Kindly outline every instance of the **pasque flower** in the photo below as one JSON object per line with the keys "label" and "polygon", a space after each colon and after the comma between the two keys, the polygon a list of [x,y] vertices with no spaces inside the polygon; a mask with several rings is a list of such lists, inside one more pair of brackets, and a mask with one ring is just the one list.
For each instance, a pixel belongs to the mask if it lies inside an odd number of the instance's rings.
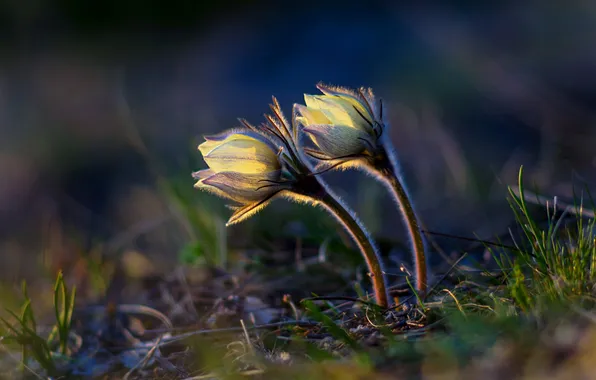
{"label": "pasque flower", "polygon": [[280,196],[296,201],[321,206],[340,222],[356,243],[364,257],[370,270],[377,302],[382,306],[388,306],[388,300],[384,274],[377,249],[367,232],[351,210],[344,205],[315,174],[299,146],[299,136],[294,112],[291,125],[285,118],[275,97],[271,106],[272,115],[266,115],[267,122],[259,126],[254,126],[241,118],[242,128],[231,129],[218,135],[206,137],[199,149],[209,168],[193,173],[193,177],[198,180],[194,186],[235,202],[232,207],[235,211],[228,221],[229,225],[245,220],[267,205],[275,197]]}
{"label": "pasque flower", "polygon": [[251,216],[265,206],[277,195],[296,197],[304,192],[309,193],[315,191],[310,187],[318,184],[312,177],[310,167],[302,158],[296,143],[298,138],[297,133],[287,121],[283,115],[276,98],[271,106],[274,115],[265,115],[268,121],[260,126],[254,126],[243,119],[239,119],[243,127],[228,130],[218,135],[205,137],[205,141],[198,147],[209,168],[193,173],[193,177],[198,180],[195,187],[234,201],[237,204],[231,207],[235,210],[227,225],[237,223]]}
{"label": "pasque flower", "polygon": [[318,84],[317,88],[324,94],[320,95],[304,95],[305,105],[295,104],[294,109],[297,122],[302,125],[302,130],[311,138],[315,148],[304,148],[305,152],[320,161],[320,166],[328,169],[356,167],[367,171],[387,185],[398,205],[408,230],[416,267],[416,289],[425,294],[427,278],[425,247],[421,234],[418,220],[400,175],[397,161],[392,144],[386,132],[387,124],[384,119],[382,100],[376,99],[371,88],[361,88],[355,91],[349,89]]}
{"label": "pasque flower", "polygon": [[248,129],[231,129],[218,135],[205,137],[206,141],[198,147],[210,168],[193,173],[193,177],[198,180],[195,187],[234,201],[237,205],[232,207],[235,211],[227,225],[237,223],[249,217],[261,209],[277,194],[283,190],[291,188],[296,179],[292,170],[292,166],[286,161],[286,155],[275,145],[271,138],[253,130]]}
{"label": "pasque flower", "polygon": [[[206,141],[200,145],[199,149],[210,168],[194,173],[198,180],[196,187],[222,195],[240,203],[249,203],[268,198],[272,194],[287,186],[282,179],[282,160],[278,157],[275,146],[265,137],[252,131],[236,130],[229,130],[219,135],[206,137]],[[262,182],[271,182],[273,186],[264,186]]]}
{"label": "pasque flower", "polygon": [[306,147],[306,152],[312,156],[338,166],[354,166],[364,160],[373,160],[380,148],[379,140],[382,136],[384,127],[381,102],[376,102],[371,89],[359,89],[357,93],[344,88],[327,86],[320,84],[316,86],[322,91],[324,95],[304,95],[306,105],[296,104],[297,121],[303,125],[303,131],[309,135],[318,149],[314,150]]}

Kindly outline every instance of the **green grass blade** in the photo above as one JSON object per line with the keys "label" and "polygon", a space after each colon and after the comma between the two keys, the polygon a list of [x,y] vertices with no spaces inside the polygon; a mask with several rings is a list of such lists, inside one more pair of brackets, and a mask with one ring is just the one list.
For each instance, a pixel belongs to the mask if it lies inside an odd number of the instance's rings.
{"label": "green grass blade", "polygon": [[327,315],[320,310],[313,302],[309,300],[303,301],[304,305],[307,310],[308,314],[315,320],[322,323],[326,327],[329,332],[333,336],[337,339],[345,343],[355,350],[359,350],[361,348],[357,341],[350,336],[347,331],[342,328],[336,324],[336,322]]}

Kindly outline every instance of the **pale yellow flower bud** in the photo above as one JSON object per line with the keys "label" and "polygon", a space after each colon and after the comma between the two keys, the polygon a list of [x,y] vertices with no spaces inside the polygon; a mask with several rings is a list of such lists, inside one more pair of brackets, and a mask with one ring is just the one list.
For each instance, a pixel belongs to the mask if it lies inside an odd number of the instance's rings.
{"label": "pale yellow flower bud", "polygon": [[306,105],[295,105],[296,121],[303,126],[303,131],[309,135],[318,149],[317,156],[326,158],[330,160],[361,156],[371,156],[375,154],[378,143],[378,138],[382,135],[383,126],[380,106],[375,100],[371,90],[361,89],[357,92],[337,87],[330,87],[320,84],[316,86],[322,91],[324,95],[304,95]]}
{"label": "pale yellow flower bud", "polygon": [[193,173],[193,177],[198,180],[194,187],[208,191],[244,204],[262,200],[274,193],[279,191],[284,186],[281,180],[282,168],[275,147],[265,136],[249,131],[230,130],[216,136],[206,137],[206,141],[198,147],[210,168]]}
{"label": "pale yellow flower bud", "polygon": [[275,148],[265,137],[250,131],[237,131],[231,130],[217,136],[205,137],[206,141],[199,145],[199,149],[210,169],[216,172],[230,171],[245,174],[259,174],[280,170],[280,165]]}
{"label": "pale yellow flower bud", "polygon": [[424,294],[427,288],[427,276],[425,248],[417,216],[399,174],[399,166],[390,140],[383,134],[386,124],[383,120],[383,109],[381,101],[376,101],[371,89],[362,88],[356,91],[338,87],[331,87],[320,84],[316,86],[324,95],[304,95],[306,105],[294,105],[295,120],[302,125],[302,129],[312,140],[317,149],[303,148],[306,153],[320,161],[320,166],[331,168],[339,168],[358,167],[377,177],[390,189],[404,218],[411,241],[416,267],[416,290]]}

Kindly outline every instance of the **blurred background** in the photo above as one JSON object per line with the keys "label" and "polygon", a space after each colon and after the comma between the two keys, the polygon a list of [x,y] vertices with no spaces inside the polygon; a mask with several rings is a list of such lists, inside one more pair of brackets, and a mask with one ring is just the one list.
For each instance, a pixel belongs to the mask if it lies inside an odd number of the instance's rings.
{"label": "blurred background", "polygon": [[[432,231],[487,238],[505,232],[513,217],[506,200],[507,186],[516,183],[519,166],[523,164],[528,178],[545,194],[572,198],[574,182],[594,186],[596,134],[596,5],[587,1],[424,2],[406,7],[394,1],[338,2],[244,0],[208,2],[187,0],[153,1],[4,1],[0,3],[1,62],[0,68],[0,280],[10,288],[24,278],[31,280],[52,274],[59,268],[75,273],[80,258],[99,262],[137,251],[153,267],[172,268],[187,256],[204,256],[225,267],[234,247],[248,250],[261,247],[279,231],[289,237],[307,236],[319,216],[330,226],[323,214],[278,201],[247,223],[227,229],[223,226],[229,213],[220,199],[194,190],[190,172],[206,167],[196,149],[203,135],[236,126],[238,116],[259,124],[274,94],[286,112],[307,93],[315,93],[317,82],[351,87],[368,86],[384,100],[391,124],[390,132],[398,152],[406,180],[425,225]],[[380,239],[403,243],[405,234],[383,188],[359,173],[344,172],[325,175]],[[462,243],[446,240],[454,247]]]}

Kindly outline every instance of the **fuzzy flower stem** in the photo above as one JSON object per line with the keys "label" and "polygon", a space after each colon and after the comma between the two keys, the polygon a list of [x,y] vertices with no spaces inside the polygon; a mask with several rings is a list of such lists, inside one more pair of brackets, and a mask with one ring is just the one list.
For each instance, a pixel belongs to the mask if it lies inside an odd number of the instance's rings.
{"label": "fuzzy flower stem", "polygon": [[312,192],[310,196],[315,203],[320,205],[334,217],[344,228],[358,247],[365,259],[369,271],[375,295],[376,304],[386,309],[389,305],[389,298],[386,285],[386,281],[381,259],[378,250],[369,234],[354,213],[321,182],[319,179],[317,185],[321,186],[314,196]]}
{"label": "fuzzy flower stem", "polygon": [[398,171],[397,164],[395,159],[390,152],[385,151],[381,159],[376,162],[370,169],[377,174],[389,189],[399,207],[406,225],[412,248],[415,267],[416,282],[415,285],[416,291],[422,295],[426,295],[427,285],[427,266],[424,242],[422,238],[419,222],[405,187],[401,183],[397,175]]}

